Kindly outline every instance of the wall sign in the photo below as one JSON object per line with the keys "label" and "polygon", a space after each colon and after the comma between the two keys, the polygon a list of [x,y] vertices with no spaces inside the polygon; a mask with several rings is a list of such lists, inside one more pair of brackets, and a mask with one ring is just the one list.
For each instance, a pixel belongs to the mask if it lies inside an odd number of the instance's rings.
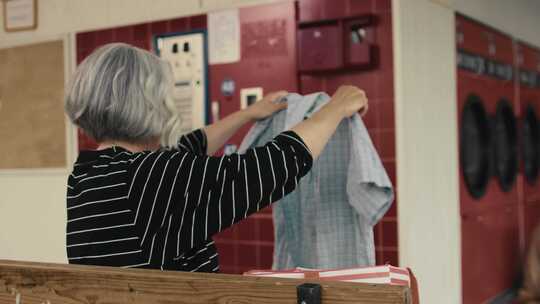
{"label": "wall sign", "polygon": [[155,36],[155,45],[156,51],[160,57],[170,63],[173,73],[175,82],[173,92],[173,98],[182,122],[181,133],[188,133],[195,129],[202,128],[208,123],[209,105],[208,82],[207,41],[206,32],[201,30],[189,32]]}
{"label": "wall sign", "polygon": [[208,19],[209,51],[209,64],[222,64],[238,62],[240,59],[240,25],[238,9],[232,9],[223,11],[208,13]]}
{"label": "wall sign", "polygon": [[4,30],[7,32],[30,30],[37,28],[37,0],[11,0],[7,1],[3,1],[4,23]]}
{"label": "wall sign", "polygon": [[262,58],[281,56],[288,56],[287,33],[287,19],[272,19],[270,20],[264,20],[242,23],[241,32],[242,58]]}
{"label": "wall sign", "polygon": [[513,79],[513,68],[512,64],[507,64],[495,61],[488,58],[465,51],[461,50],[458,50],[457,59],[457,66],[462,69],[471,72],[475,73],[479,75],[483,75],[502,80],[508,81]]}
{"label": "wall sign", "polygon": [[540,88],[540,74],[534,71],[526,70],[521,69],[519,72],[519,80],[521,85],[532,88]]}

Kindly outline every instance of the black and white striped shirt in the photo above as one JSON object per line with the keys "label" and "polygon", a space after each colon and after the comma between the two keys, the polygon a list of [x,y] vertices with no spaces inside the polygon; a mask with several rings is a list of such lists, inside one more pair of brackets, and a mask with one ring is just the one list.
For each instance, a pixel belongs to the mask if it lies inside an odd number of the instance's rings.
{"label": "black and white striped shirt", "polygon": [[312,164],[311,154],[301,139],[292,131],[283,132],[264,146],[249,150],[245,154],[216,157],[206,156],[206,134],[198,130],[180,138],[178,149],[172,149],[134,153],[118,147],[97,151],[82,151],[68,180],[67,201],[67,255],[70,263],[79,264],[191,271],[215,272],[219,270],[217,251],[212,240],[212,236],[280,198],[294,190],[300,178],[308,172]]}

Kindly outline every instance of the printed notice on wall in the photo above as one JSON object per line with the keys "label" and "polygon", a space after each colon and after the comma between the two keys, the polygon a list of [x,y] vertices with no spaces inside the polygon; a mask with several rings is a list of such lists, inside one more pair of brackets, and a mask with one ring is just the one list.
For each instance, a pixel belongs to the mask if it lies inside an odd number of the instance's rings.
{"label": "printed notice on wall", "polygon": [[35,27],[36,23],[35,0],[13,0],[5,2],[4,6],[5,12],[4,11],[5,21],[5,27],[8,31],[12,30],[29,29]]}
{"label": "printed notice on wall", "polygon": [[239,13],[237,9],[231,9],[233,10],[228,10],[210,13],[208,15],[208,31],[209,63],[211,64],[219,64],[232,63],[240,60],[240,30]]}

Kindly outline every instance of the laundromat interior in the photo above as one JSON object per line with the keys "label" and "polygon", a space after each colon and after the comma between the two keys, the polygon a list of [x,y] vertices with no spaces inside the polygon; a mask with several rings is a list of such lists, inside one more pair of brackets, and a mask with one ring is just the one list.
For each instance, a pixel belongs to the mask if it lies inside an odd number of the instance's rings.
{"label": "laundromat interior", "polygon": [[[540,299],[540,53],[540,2],[535,0],[160,0],[0,0],[0,150],[0,303],[296,303],[355,303],[339,292],[358,293],[359,303],[537,303]],[[98,239],[98,230],[123,224],[97,220],[96,212],[72,219],[73,209],[98,204],[112,185],[73,192],[81,157],[110,146],[131,147],[111,138],[97,141],[79,120],[98,115],[98,130],[106,130],[111,124],[105,121],[113,106],[72,120],[68,102],[85,87],[76,79],[90,79],[98,69],[84,66],[108,46],[120,45],[165,63],[172,76],[171,97],[185,124],[181,134],[203,129],[201,147],[213,138],[210,132],[220,135],[215,153],[196,157],[209,157],[203,171],[183,169],[184,156],[174,177],[168,171],[176,162],[174,153],[156,178],[151,165],[138,207],[108,211],[117,214],[135,212],[134,227],[147,186],[155,182],[157,193],[148,214],[161,224],[151,244],[148,262],[141,271],[109,267],[123,265],[120,256],[109,265],[100,253],[83,256],[80,246],[116,248],[112,240]],[[291,101],[281,113],[286,116],[287,136],[306,146],[308,170],[293,184],[283,184],[283,200],[264,208],[248,206],[253,184],[263,200],[264,175],[276,189],[279,182],[276,161],[265,167],[257,157],[258,175],[249,175],[249,140],[278,124],[277,112],[231,126],[237,113],[250,113],[276,91],[286,91],[287,97],[267,102],[285,102],[294,94],[304,103],[312,96],[328,96],[327,105],[311,107],[309,115],[293,113],[302,107]],[[176,252],[171,265],[182,259],[188,266],[202,250],[216,250],[208,259],[219,258],[213,273],[198,277],[155,264],[153,255],[165,262],[176,220],[173,215],[157,219],[160,210],[181,213],[181,228],[191,195],[187,187],[199,187],[197,208],[207,197],[206,221],[185,216],[191,225],[191,258]],[[342,143],[336,138],[344,123],[333,125],[332,136],[320,154],[307,136],[330,122],[323,117],[344,85],[364,91],[366,103],[346,118],[350,142]],[[355,190],[369,192],[349,210],[360,213],[371,208],[369,200],[381,199],[368,191],[386,181],[389,200],[372,218],[353,214],[355,229],[338,207],[320,209],[342,196],[354,201]],[[222,224],[224,198],[219,200],[219,227],[214,234],[208,221],[212,221],[211,197],[226,188],[226,173],[243,177],[232,182],[232,224]],[[353,244],[373,258],[367,263],[315,263],[316,259],[342,259],[329,248],[338,243]],[[179,183],[189,173],[190,179],[178,199],[187,206],[168,211],[175,192],[159,197],[160,188]],[[288,179],[301,153],[288,160],[289,146],[278,136],[273,140]],[[298,251],[314,263],[278,266],[283,242],[295,239],[290,259],[299,262]],[[144,241],[154,230],[151,219],[132,253],[147,252]],[[322,295],[304,298],[295,274]],[[196,248],[193,234],[204,225],[206,247]],[[148,281],[154,292],[130,291],[139,278]],[[96,226],[73,232],[75,221],[91,219]],[[217,190],[205,185],[215,159]],[[168,280],[195,282],[196,288],[176,289]],[[88,232],[89,243],[72,244],[74,234]],[[295,218],[286,214],[297,197],[302,201]],[[98,189],[95,197],[74,207],[71,203]],[[311,136],[313,143],[327,138],[323,130]],[[245,216],[235,217],[242,207],[240,195],[246,197]],[[356,269],[359,281],[341,282]],[[395,281],[391,278],[393,269],[407,277]],[[128,71],[127,64],[112,78],[113,82]],[[343,271],[333,279],[324,277],[324,272]],[[346,158],[327,156],[344,148]],[[91,273],[98,285],[84,286]],[[340,231],[361,231],[363,239]],[[178,249],[182,236],[188,229],[178,228]],[[311,130],[296,129],[312,120]],[[144,87],[141,92],[147,99],[152,90]],[[112,90],[111,100],[124,93]],[[368,275],[386,268],[387,274]],[[152,105],[146,111],[158,111],[159,105]],[[92,91],[86,98],[93,99],[98,92]],[[135,152],[127,147],[123,157]],[[290,231],[304,233],[300,239]]]}

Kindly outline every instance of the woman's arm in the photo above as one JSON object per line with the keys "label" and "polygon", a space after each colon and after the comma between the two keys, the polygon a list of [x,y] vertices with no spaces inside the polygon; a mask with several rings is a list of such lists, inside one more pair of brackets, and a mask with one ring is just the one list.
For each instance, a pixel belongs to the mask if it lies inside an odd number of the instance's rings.
{"label": "woman's arm", "polygon": [[[176,243],[178,252],[200,245],[211,236],[278,200],[295,189],[300,179],[309,172],[314,157],[318,156],[340,121],[361,109],[367,109],[367,99],[362,91],[353,87],[344,87],[339,89],[330,102],[314,115],[289,131],[282,132],[264,146],[247,150],[243,155],[235,154],[219,157],[213,157],[180,151],[168,150],[152,153],[141,159],[138,168],[143,168],[136,176],[146,182],[150,177],[140,172],[149,170],[156,180],[162,180],[156,190],[164,202],[145,225],[146,229],[161,229],[167,217],[177,236]],[[153,205],[142,207],[153,211]]]}
{"label": "woman's arm", "polygon": [[243,155],[235,154],[218,158],[212,157],[196,161],[194,166],[199,169],[191,171],[204,173],[191,181],[195,191],[192,196],[199,198],[197,207],[193,207],[194,223],[201,223],[205,227],[204,234],[190,235],[194,239],[202,242],[212,235],[228,227],[276,201],[294,190],[297,186],[301,177],[307,174],[311,167],[313,159],[318,157],[331,136],[343,118],[349,117],[361,110],[365,114],[368,106],[368,102],[364,92],[356,87],[345,86],[339,88],[330,102],[310,118],[300,123],[290,131],[285,131],[263,146],[247,150]]}
{"label": "woman's arm", "polygon": [[274,101],[288,94],[286,91],[279,91],[279,92],[271,93],[266,96],[261,100],[255,103],[246,109],[234,113],[204,128],[207,141],[207,154],[211,155],[217,151],[239,129],[248,122],[265,118],[287,107],[286,103],[274,103]]}

